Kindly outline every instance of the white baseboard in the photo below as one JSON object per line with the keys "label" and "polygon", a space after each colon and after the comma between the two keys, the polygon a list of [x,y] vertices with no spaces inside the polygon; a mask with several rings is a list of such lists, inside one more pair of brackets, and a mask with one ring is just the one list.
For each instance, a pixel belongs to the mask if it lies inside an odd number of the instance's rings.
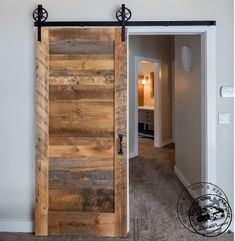
{"label": "white baseboard", "polygon": [[1,220],[0,218],[0,232],[28,232],[30,233],[34,231],[34,226],[33,221],[29,221],[11,220]]}
{"label": "white baseboard", "polygon": [[129,159],[132,158],[136,157],[137,155],[138,157],[138,154],[134,152],[130,152],[132,153],[129,153]]}
{"label": "white baseboard", "polygon": [[229,228],[227,229],[230,230],[234,233],[234,222],[232,221]]}
{"label": "white baseboard", "polygon": [[172,139],[168,139],[161,142],[161,147],[165,146],[172,143]]}
{"label": "white baseboard", "polygon": [[187,187],[191,184],[190,183],[181,172],[175,165],[174,168],[174,172],[175,174],[184,186]]}

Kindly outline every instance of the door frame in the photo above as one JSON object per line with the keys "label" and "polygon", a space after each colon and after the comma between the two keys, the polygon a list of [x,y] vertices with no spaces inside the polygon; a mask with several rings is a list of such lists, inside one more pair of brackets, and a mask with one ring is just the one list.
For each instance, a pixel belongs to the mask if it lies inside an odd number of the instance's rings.
{"label": "door frame", "polygon": [[154,65],[154,146],[157,147],[161,147],[161,131],[160,133],[161,127],[161,90],[160,92],[161,84],[160,77],[159,73],[161,64],[161,60],[153,58],[149,58],[142,56],[135,56],[135,64],[134,69],[135,73],[134,74],[135,78],[134,87],[135,91],[134,100],[134,106],[135,104],[134,111],[135,118],[134,125],[135,130],[134,137],[134,150],[135,156],[138,156],[138,62],[143,61],[141,60],[146,61]]}
{"label": "door frame", "polygon": [[[148,26],[144,27],[128,27],[128,36],[133,35],[201,35],[201,53],[204,53],[205,58],[202,59],[201,67],[202,67],[201,75],[202,79],[201,92],[201,121],[202,125],[201,132],[201,158],[202,162],[201,169],[201,176],[202,180],[216,184],[216,26]],[[129,55],[129,41],[128,43],[127,49],[128,51],[128,57]],[[129,94],[128,96],[128,109],[129,107]],[[128,84],[129,82],[129,73],[128,75]],[[128,86],[128,94],[129,92],[129,84]],[[129,169],[129,162],[128,167]],[[128,111],[129,114],[129,108]],[[129,122],[128,125],[129,128]],[[129,136],[129,130],[128,133]]]}

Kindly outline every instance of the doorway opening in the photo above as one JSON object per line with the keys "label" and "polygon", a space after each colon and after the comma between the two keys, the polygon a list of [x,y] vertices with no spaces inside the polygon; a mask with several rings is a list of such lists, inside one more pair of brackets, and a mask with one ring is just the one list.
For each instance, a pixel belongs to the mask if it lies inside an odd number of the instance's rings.
{"label": "doorway opening", "polygon": [[[203,81],[202,73],[202,59],[205,54],[201,48],[201,40],[200,35],[188,35],[181,36],[177,35],[141,36],[130,36],[130,47],[132,58],[134,58],[134,74],[130,72],[131,78],[135,82],[130,84],[134,85],[134,99],[137,100],[134,104],[134,116],[128,117],[135,123],[134,148],[136,151],[136,156],[140,154],[138,149],[141,138],[148,138],[153,140],[154,147],[160,148],[170,144],[176,144],[177,150],[176,158],[177,162],[174,168],[176,174],[186,186],[195,182],[203,181],[201,154],[202,142],[202,133],[203,119],[201,119],[201,113],[203,109],[202,90],[201,86]],[[140,53],[143,56],[135,56]],[[132,141],[130,136],[130,142]],[[191,171],[190,167],[193,167]]]}
{"label": "doorway opening", "polygon": [[[140,37],[144,37],[148,38],[155,37],[172,37],[177,35],[178,37],[189,36],[197,36],[201,44],[200,48],[201,49],[193,53],[201,54],[201,76],[197,76],[201,79],[201,114],[200,112],[201,120],[201,128],[199,131],[201,134],[201,166],[202,168],[201,173],[202,180],[209,182],[216,183],[216,166],[214,160],[216,160],[216,154],[214,150],[216,149],[216,86],[214,80],[216,76],[215,53],[216,26],[195,26],[179,27],[181,26],[159,27],[128,27],[129,41],[129,47],[128,48],[129,54],[128,63],[129,61],[128,102],[128,111],[129,115],[128,124],[128,152],[129,158],[138,156],[138,116],[136,110],[138,110],[138,95],[133,94],[138,92],[138,85],[135,85],[136,81],[132,81],[138,73],[136,73],[135,63],[137,62],[135,58],[141,57],[150,58],[156,60],[156,54],[154,57],[152,49],[155,43],[151,41],[147,44],[146,39],[142,39],[139,43],[131,43],[131,38]],[[164,66],[161,61],[162,68],[170,68],[172,71],[173,76],[174,74],[174,68],[169,64]],[[140,50],[147,45],[148,45],[147,54],[142,54]],[[162,50],[166,45],[166,41],[164,41],[158,50]],[[172,123],[174,123],[174,109],[172,110]],[[174,132],[174,128],[172,128],[172,139],[174,140],[175,133]],[[133,54],[133,49],[137,49],[137,53]],[[165,120],[162,124],[166,124]],[[174,95],[174,90],[171,91]],[[165,138],[162,134],[162,138],[165,139]]]}
{"label": "doorway opening", "polygon": [[154,140],[154,147],[160,147],[161,133],[159,130],[161,129],[161,123],[160,118],[161,112],[159,111],[161,106],[160,104],[161,100],[161,92],[159,91],[161,62],[159,59],[147,58],[143,56],[135,56],[135,80],[138,81],[137,88],[135,82],[135,93],[138,97],[138,107],[135,106],[135,122],[138,127],[136,137],[138,134],[137,142],[137,146],[139,138],[148,138]]}
{"label": "doorway opening", "polygon": [[[135,206],[144,206],[148,202],[139,191],[145,191],[154,198],[152,207],[157,205],[165,200],[169,200],[169,208],[172,204],[172,212],[176,211],[172,202],[183,189],[194,182],[207,181],[216,183],[215,172],[215,166],[212,162],[214,157],[215,143],[212,131],[214,132],[216,123],[215,118],[215,107],[210,98],[215,99],[215,86],[212,82],[215,75],[215,57],[213,53],[214,46],[214,33],[206,28],[193,31],[194,27],[186,29],[176,28],[170,30],[143,28],[129,29],[129,146],[129,152],[130,188],[131,192],[130,201],[130,213],[132,217],[136,215],[144,217],[142,213],[135,214]],[[161,185],[168,189],[168,196]],[[185,58],[187,59],[188,66],[184,66]],[[187,52],[185,57],[184,48],[191,53]],[[212,89],[209,93],[208,86]],[[209,126],[208,120],[212,121]]]}

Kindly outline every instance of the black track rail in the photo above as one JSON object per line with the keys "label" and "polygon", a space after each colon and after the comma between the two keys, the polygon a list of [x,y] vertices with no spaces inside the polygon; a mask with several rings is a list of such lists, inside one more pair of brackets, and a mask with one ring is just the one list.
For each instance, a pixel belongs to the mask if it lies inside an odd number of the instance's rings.
{"label": "black track rail", "polygon": [[[44,21],[46,22],[41,22],[40,25],[42,27],[118,27],[122,26],[122,24],[116,21]],[[125,25],[126,27],[130,26],[209,26],[216,25],[216,21],[212,20],[207,20],[203,21],[134,21],[126,22]],[[38,22],[34,22],[34,26],[38,28]]]}

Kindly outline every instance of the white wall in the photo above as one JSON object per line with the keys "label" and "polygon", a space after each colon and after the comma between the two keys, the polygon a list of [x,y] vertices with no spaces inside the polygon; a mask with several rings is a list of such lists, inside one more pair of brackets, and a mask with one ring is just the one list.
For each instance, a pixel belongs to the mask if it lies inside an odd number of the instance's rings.
{"label": "white wall", "polygon": [[[0,214],[0,220],[21,221],[33,221],[34,191],[34,39],[32,17],[32,11],[41,0],[36,1],[30,0],[0,0],[0,79],[1,83],[0,92]],[[217,21],[217,46],[216,50],[217,56],[217,80],[217,111],[226,112],[233,112],[233,100],[219,97],[219,86],[224,85],[233,85],[233,0],[174,0],[160,0],[156,1],[150,0],[143,1],[129,0],[124,2],[132,11],[133,15],[132,20],[196,20],[213,19]],[[114,20],[114,12],[121,2],[117,0],[102,0],[98,1],[90,0],[44,0],[43,3],[48,11],[50,20]],[[233,124],[226,126],[217,126],[217,161],[217,170],[218,184],[226,193],[232,202],[233,196]]]}
{"label": "white wall", "polygon": [[[174,95],[175,125],[175,163],[176,173],[180,173],[179,177],[183,177],[183,181],[186,186],[202,181],[201,174],[201,39],[199,34],[194,36],[175,36],[175,78],[174,87],[175,91]],[[192,57],[193,71],[188,73],[184,71],[181,61],[181,47],[185,45],[192,47]]]}
{"label": "white wall", "polygon": [[141,75],[147,75],[151,72],[154,72],[154,66],[151,62],[141,61],[138,63],[138,74]]}

